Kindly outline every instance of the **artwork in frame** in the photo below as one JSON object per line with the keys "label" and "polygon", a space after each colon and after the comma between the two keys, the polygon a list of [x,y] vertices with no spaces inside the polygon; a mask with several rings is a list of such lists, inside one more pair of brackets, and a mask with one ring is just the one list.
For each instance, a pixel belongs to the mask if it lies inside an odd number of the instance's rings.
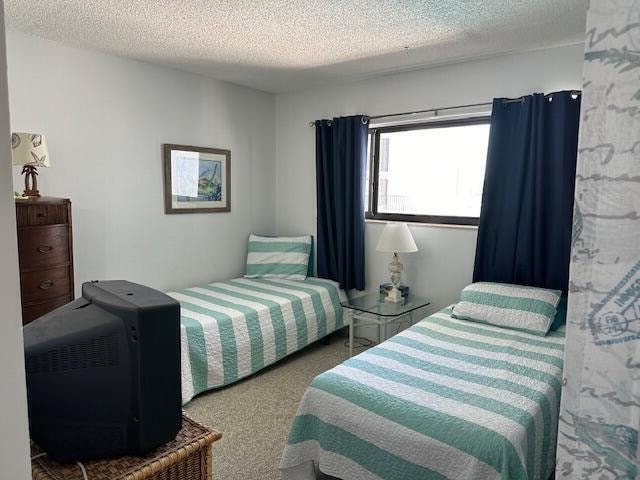
{"label": "artwork in frame", "polygon": [[229,212],[231,199],[230,190],[230,150],[170,144],[165,144],[163,149],[164,163],[165,214],[182,213],[200,213]]}

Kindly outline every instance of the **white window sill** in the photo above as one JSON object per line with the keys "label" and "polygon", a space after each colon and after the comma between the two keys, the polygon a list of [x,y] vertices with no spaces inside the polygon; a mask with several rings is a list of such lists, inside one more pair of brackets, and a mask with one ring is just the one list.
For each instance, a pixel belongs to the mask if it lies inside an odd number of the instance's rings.
{"label": "white window sill", "polygon": [[[403,222],[413,227],[419,227],[442,228],[462,229],[469,230],[477,230],[479,226],[471,225],[466,225],[444,224],[425,223],[419,222]],[[385,224],[390,222],[383,220],[369,219],[365,219],[365,223],[381,224]]]}

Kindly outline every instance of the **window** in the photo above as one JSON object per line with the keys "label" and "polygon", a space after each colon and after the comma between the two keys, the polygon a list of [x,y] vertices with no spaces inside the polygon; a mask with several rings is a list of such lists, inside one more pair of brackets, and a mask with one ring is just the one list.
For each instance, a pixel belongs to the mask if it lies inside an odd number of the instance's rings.
{"label": "window", "polygon": [[430,123],[371,128],[369,132],[369,167],[367,171],[367,218],[387,220],[466,225],[478,225],[485,169],[489,131],[489,117],[442,121],[434,121]]}

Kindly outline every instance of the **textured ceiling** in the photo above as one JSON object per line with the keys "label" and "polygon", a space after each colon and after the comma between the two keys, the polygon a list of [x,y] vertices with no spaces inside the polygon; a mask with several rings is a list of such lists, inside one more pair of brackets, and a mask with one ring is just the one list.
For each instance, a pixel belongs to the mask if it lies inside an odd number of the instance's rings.
{"label": "textured ceiling", "polygon": [[587,0],[240,0],[5,0],[7,27],[74,46],[96,49],[114,54],[171,66],[271,92],[283,92],[341,80],[372,76],[489,55],[579,42],[583,40]]}

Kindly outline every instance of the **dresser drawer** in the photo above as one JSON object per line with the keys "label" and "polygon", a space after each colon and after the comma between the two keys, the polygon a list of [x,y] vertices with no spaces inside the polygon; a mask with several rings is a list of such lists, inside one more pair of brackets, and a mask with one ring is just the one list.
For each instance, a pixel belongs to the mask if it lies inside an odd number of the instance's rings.
{"label": "dresser drawer", "polygon": [[23,307],[23,326],[30,322],[72,301],[73,299],[71,295],[44,302]]}
{"label": "dresser drawer", "polygon": [[69,244],[69,231],[66,225],[25,228],[18,228],[18,243],[20,270],[26,270],[52,267],[69,263],[70,259]]}
{"label": "dresser drawer", "polygon": [[16,214],[17,227],[36,226],[58,224],[65,224],[69,223],[69,207],[68,203],[35,203],[27,201],[17,203]]}
{"label": "dresser drawer", "polygon": [[70,271],[70,267],[66,266],[30,272],[23,272],[21,275],[21,291],[23,305],[32,302],[39,302],[71,294]]}

